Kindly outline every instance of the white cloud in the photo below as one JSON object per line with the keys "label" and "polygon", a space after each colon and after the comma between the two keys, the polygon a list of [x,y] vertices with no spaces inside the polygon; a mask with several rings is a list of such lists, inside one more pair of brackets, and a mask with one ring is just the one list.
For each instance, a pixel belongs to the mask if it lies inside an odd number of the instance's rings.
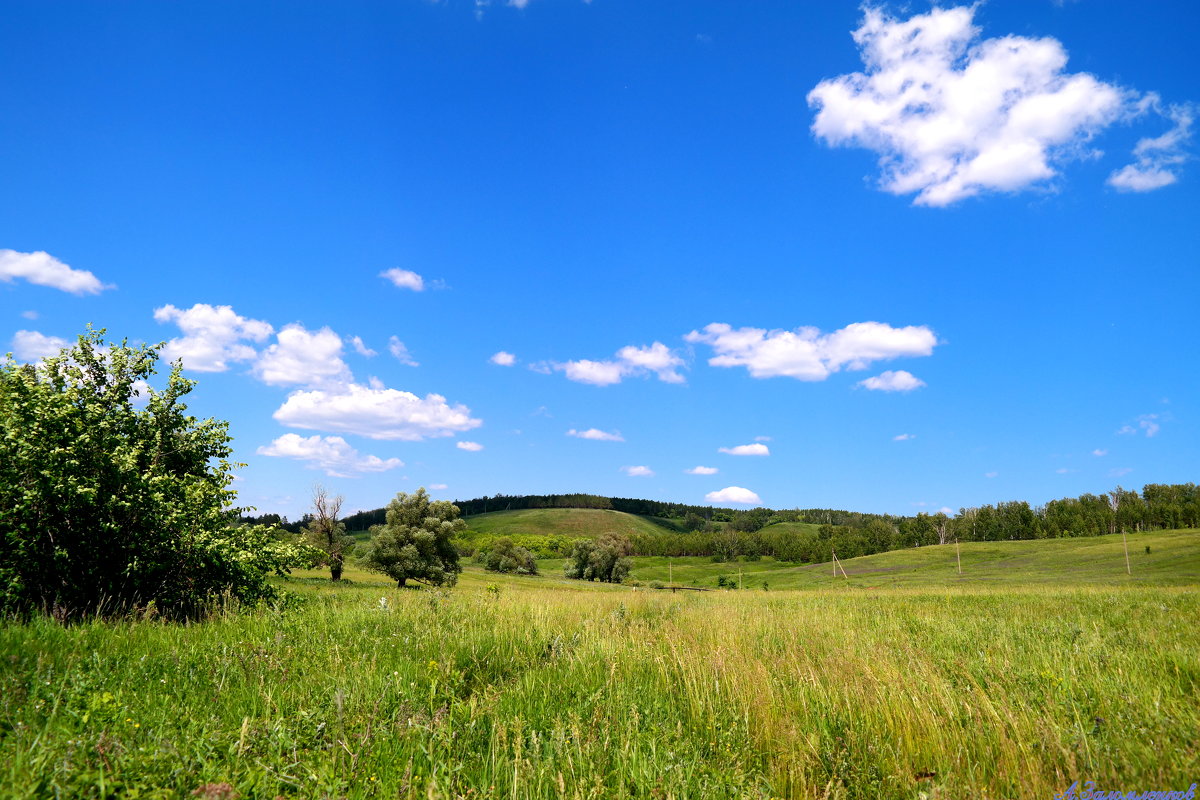
{"label": "white cloud", "polygon": [[447,484],[443,483],[437,483],[435,484],[430,484],[428,488],[434,491],[438,491],[445,490],[449,488]]}
{"label": "white cloud", "polygon": [[857,383],[871,391],[906,392],[925,386],[924,382],[905,370],[892,371],[888,370],[877,376],[871,377]]}
{"label": "white cloud", "polygon": [[20,316],[25,319],[30,320],[37,320],[39,317],[39,313],[35,310],[27,310],[22,312],[21,312]]}
{"label": "white cloud", "polygon": [[402,365],[416,367],[420,364],[413,359],[404,343],[397,337],[393,335],[389,339],[388,350]]}
{"label": "white cloud", "polygon": [[505,351],[498,351],[497,353],[493,354],[489,360],[493,364],[508,367],[514,366],[517,357],[513,354]]}
{"label": "white cloud", "polygon": [[471,441],[460,441],[455,444],[458,449],[470,452],[478,452],[483,450],[484,446],[479,443]]}
{"label": "white cloud", "polygon": [[755,443],[730,447],[724,447],[718,448],[718,452],[738,456],[766,456],[770,455],[769,447],[761,443]]}
{"label": "white cloud", "polygon": [[1104,449],[1098,449],[1100,448],[1092,450],[1092,455],[1096,457],[1102,457],[1107,455],[1108,451]]}
{"label": "white cloud", "polygon": [[577,438],[598,441],[624,442],[625,441],[619,432],[615,431],[610,433],[595,428],[591,428],[586,430],[569,429],[565,434]]}
{"label": "white cloud", "polygon": [[640,347],[628,346],[621,348],[612,360],[595,361],[586,359],[553,364],[553,368],[564,372],[569,380],[596,385],[609,385],[621,382],[623,378],[654,373],[661,381],[669,383],[683,383],[685,378],[677,371],[685,362],[664,344],[656,341],[652,345]]}
{"label": "white cloud", "polygon": [[1160,431],[1161,427],[1159,422],[1160,416],[1157,414],[1145,414],[1138,417],[1136,421],[1137,425],[1127,424],[1123,425],[1117,432],[1118,435],[1131,435],[1139,432],[1143,432],[1147,438],[1153,437]]}
{"label": "white cloud", "polygon": [[24,253],[7,249],[0,249],[0,281],[10,283],[19,278],[36,285],[46,286],[77,295],[97,294],[106,289],[116,288],[115,286],[103,284],[92,272],[73,268],[43,251]]}
{"label": "white cloud", "polygon": [[19,360],[27,362],[39,361],[45,358],[55,356],[64,348],[69,346],[67,340],[60,337],[46,335],[36,331],[18,330],[12,338],[10,346],[15,357]]}
{"label": "white cloud", "polygon": [[1066,467],[1061,467],[1055,470],[1056,474],[1068,474],[1077,471]]}
{"label": "white cloud", "polygon": [[784,376],[807,381],[821,381],[841,369],[858,370],[867,368],[872,362],[907,356],[929,356],[937,343],[935,333],[925,326],[907,326],[899,329],[880,322],[861,322],[851,324],[830,334],[823,334],[816,327],[801,327],[794,330],[769,330],[747,327],[736,329],[725,323],[710,323],[702,331],[693,331],[684,338],[689,342],[709,344],[717,354],[707,362],[716,367],[746,367],[753,378]]}
{"label": "white cloud", "polygon": [[1017,191],[1049,180],[1057,174],[1053,164],[1090,154],[1085,144],[1101,129],[1140,112],[1136,94],[1105,83],[1088,74],[1065,72],[1067,53],[1059,40],[1011,35],[983,40],[973,21],[977,6],[938,8],[901,22],[878,8],[867,7],[862,25],[853,34],[866,70],[822,81],[808,95],[808,103],[818,110],[811,130],[828,144],[864,147],[879,154],[882,188],[897,195],[915,193],[918,205],[944,206],[985,191]]}
{"label": "white cloud", "polygon": [[404,466],[403,462],[396,458],[382,459],[373,455],[362,455],[341,437],[337,436],[324,437],[316,435],[307,438],[289,432],[276,439],[270,445],[257,447],[257,455],[289,458],[307,462],[310,469],[322,468],[328,476],[348,478],[364,473],[378,473]]}
{"label": "white cloud", "polygon": [[619,383],[624,375],[623,365],[610,361],[577,360],[554,365],[554,369],[563,370],[569,380],[600,386]]}
{"label": "white cloud", "polygon": [[999,473],[995,471],[984,473],[984,477],[989,479],[996,478]]}
{"label": "white cloud", "polygon": [[420,275],[412,271],[395,268],[392,268],[380,273],[380,277],[386,278],[398,288],[407,289],[418,292],[423,291],[425,287],[424,280]]}
{"label": "white cloud", "polygon": [[646,466],[624,466],[620,468],[627,476],[634,477],[651,477],[655,475],[654,471]]}
{"label": "white cloud", "polygon": [[756,493],[743,487],[731,486],[718,491],[710,492],[705,495],[705,500],[711,503],[729,503],[743,505],[760,505],[762,501]]}
{"label": "white cloud", "polygon": [[953,516],[955,511],[948,507],[944,506],[939,509],[939,512],[947,515],[948,516]]}
{"label": "white cloud", "polygon": [[719,472],[718,468],[703,466],[698,466],[685,470],[686,474],[696,475],[702,475],[704,476],[717,474]]}
{"label": "white cloud", "polygon": [[366,345],[361,337],[357,336],[353,336],[350,341],[356,352],[365,357],[373,357],[377,355],[377,352]]}
{"label": "white cloud", "polygon": [[147,382],[141,379],[138,379],[133,382],[132,388],[131,401],[134,406],[142,406],[149,402],[151,394],[151,387]]}
{"label": "white cloud", "polygon": [[625,365],[630,374],[637,374],[638,369],[653,372],[662,381],[670,383],[682,383],[685,379],[676,370],[684,364],[683,360],[662,343],[656,341],[652,345],[643,347],[625,346],[617,352],[617,360]]}
{"label": "white cloud", "polygon": [[168,361],[182,359],[186,369],[203,372],[219,372],[229,369],[228,362],[251,361],[257,357],[257,351],[242,340],[261,342],[271,335],[273,327],[266,322],[239,316],[229,305],[215,306],[207,304],[196,304],[186,311],[169,304],[154,310],[154,319],[159,323],[174,322],[185,335],[168,341],[161,354]]}
{"label": "white cloud", "polygon": [[1121,468],[1115,468],[1109,471],[1109,477],[1121,477],[1128,474],[1133,471],[1132,468],[1126,467]]}
{"label": "white cloud", "polygon": [[[1134,150],[1135,162],[1113,172],[1107,182],[1117,190],[1135,192],[1147,192],[1173,184],[1178,180],[1177,168],[1189,159],[1183,148],[1191,137],[1191,127],[1194,121],[1193,109],[1186,106],[1173,106],[1163,114],[1175,124],[1173,128],[1159,137],[1140,139]],[[1152,97],[1153,104],[1157,105],[1157,97]]]}
{"label": "white cloud", "polygon": [[773,440],[773,437],[769,436],[757,436],[753,438],[755,442],[769,442]]}
{"label": "white cloud", "polygon": [[916,438],[916,435],[912,434],[904,433],[906,434],[900,434],[893,437],[893,441],[906,441],[911,440]]}
{"label": "white cloud", "polygon": [[479,427],[483,421],[471,418],[469,408],[461,404],[450,406],[444,397],[436,394],[428,394],[423,399],[414,394],[394,389],[349,384],[335,391],[318,390],[294,392],[274,414],[274,419],[290,427],[354,434],[374,439],[416,441],[431,438],[448,436]]}
{"label": "white cloud", "polygon": [[315,331],[309,331],[296,322],[286,326],[278,332],[277,341],[262,352],[252,368],[252,373],[256,378],[269,385],[282,386],[294,385],[317,386],[329,386],[345,384],[353,380],[350,371],[341,356],[343,343],[340,337],[328,327]]}

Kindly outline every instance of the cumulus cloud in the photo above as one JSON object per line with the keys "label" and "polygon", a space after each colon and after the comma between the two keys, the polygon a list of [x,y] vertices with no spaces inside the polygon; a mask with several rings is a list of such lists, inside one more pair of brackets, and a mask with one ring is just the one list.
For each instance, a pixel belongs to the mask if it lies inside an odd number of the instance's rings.
{"label": "cumulus cloud", "polygon": [[1168,132],[1158,137],[1140,139],[1134,150],[1135,161],[1111,174],[1107,182],[1118,190],[1132,192],[1147,192],[1173,184],[1178,180],[1178,169],[1188,158],[1184,148],[1191,137],[1191,127],[1194,121],[1194,109],[1187,106],[1173,106],[1162,113],[1175,124]]}
{"label": "cumulus cloud", "polygon": [[554,369],[564,372],[569,380],[596,385],[609,385],[621,382],[625,377],[653,374],[661,381],[669,383],[681,383],[685,380],[678,370],[684,364],[683,360],[664,344],[656,341],[652,345],[640,347],[628,346],[621,348],[611,360],[594,361],[586,359],[553,364]]}
{"label": "cumulus cloud", "polygon": [[458,449],[470,452],[478,452],[483,450],[484,446],[479,443],[471,441],[460,441],[455,444]]}
{"label": "cumulus cloud", "polygon": [[419,366],[419,363],[413,359],[406,346],[399,338],[393,335],[389,339],[389,351],[401,364],[414,367]]}
{"label": "cumulus cloud", "polygon": [[186,311],[169,304],[154,310],[154,318],[158,323],[174,322],[185,335],[168,341],[161,354],[170,362],[181,358],[186,369],[203,372],[218,372],[228,370],[229,362],[252,361],[258,356],[258,352],[244,341],[261,342],[270,336],[274,329],[266,322],[239,316],[229,305],[196,304]]}
{"label": "cumulus cloud", "polygon": [[625,440],[618,431],[608,432],[593,428],[582,430],[571,429],[566,432],[566,435],[578,438],[597,441],[625,442]]}
{"label": "cumulus cloud", "polygon": [[358,336],[354,336],[350,341],[356,352],[365,357],[373,357],[377,355],[377,351],[370,348],[365,344],[362,338]]}
{"label": "cumulus cloud", "polygon": [[711,503],[729,503],[743,505],[760,505],[762,501],[756,493],[743,487],[731,486],[717,491],[710,492],[705,495],[705,500]]}
{"label": "cumulus cloud", "polygon": [[1102,457],[1107,455],[1108,451],[1104,449],[1097,448],[1092,451],[1092,455],[1096,457]]}
{"label": "cumulus cloud", "polygon": [[449,436],[479,427],[483,421],[471,417],[469,408],[462,404],[450,405],[442,395],[429,394],[422,398],[408,392],[376,386],[349,384],[336,390],[295,391],[274,414],[274,419],[289,427],[359,435],[380,440],[420,441],[424,439]]}
{"label": "cumulus cloud", "polygon": [[20,316],[25,319],[30,320],[37,320],[39,317],[39,313],[35,310],[27,310],[22,312],[21,312]]}
{"label": "cumulus cloud", "polygon": [[859,382],[858,385],[873,391],[898,392],[907,392],[925,386],[925,383],[910,373],[904,370],[893,371],[889,370],[884,372],[877,376],[871,377]]}
{"label": "cumulus cloud", "polygon": [[654,471],[646,466],[624,466],[620,468],[627,476],[636,477],[651,477],[655,475]]}
{"label": "cumulus cloud", "polygon": [[1118,435],[1129,435],[1141,432],[1148,438],[1155,436],[1160,431],[1161,427],[1159,420],[1160,416],[1157,414],[1145,414],[1140,416],[1135,420],[1136,426],[1132,424],[1124,424],[1117,432]]}
{"label": "cumulus cloud", "polygon": [[703,466],[698,466],[685,470],[686,474],[696,475],[701,475],[705,476],[717,474],[719,472],[718,468]]}
{"label": "cumulus cloud", "polygon": [[740,445],[732,447],[724,447],[718,448],[718,452],[738,456],[766,456],[770,455],[769,449],[765,444],[759,443]]}
{"label": "cumulus cloud", "polygon": [[[1059,40],[1010,35],[982,40],[973,19],[978,5],[936,9],[900,21],[878,8],[866,7],[862,24],[853,34],[866,69],[820,82],[808,95],[808,103],[818,110],[811,129],[818,138],[833,146],[857,146],[878,153],[883,190],[899,195],[916,193],[915,204],[940,207],[988,191],[1016,191],[1045,183],[1058,174],[1054,165],[1091,154],[1087,142],[1110,124],[1144,113],[1148,106],[1135,93],[1101,81],[1089,74],[1066,72],[1068,54]],[[1131,172],[1119,171],[1109,181],[1120,188],[1154,188],[1169,181],[1159,172],[1172,162],[1159,154],[1174,151],[1175,141],[1143,147]]]}
{"label": "cumulus cloud", "polygon": [[747,327],[735,329],[724,323],[711,323],[701,331],[693,331],[684,338],[689,342],[709,344],[717,354],[707,362],[716,367],[746,367],[753,378],[784,376],[806,381],[821,381],[840,369],[860,370],[879,360],[930,355],[937,342],[936,335],[926,326],[907,326],[899,329],[880,322],[859,322],[827,334],[814,327],[801,327],[794,330],[770,330]]}
{"label": "cumulus cloud", "polygon": [[516,357],[514,354],[504,351],[498,351],[489,358],[490,363],[501,366],[510,367],[514,365],[516,361]]}
{"label": "cumulus cloud", "polygon": [[423,291],[425,287],[425,282],[421,275],[413,271],[396,268],[392,268],[380,273],[380,276],[388,280],[398,288],[406,289],[418,292]]}
{"label": "cumulus cloud", "polygon": [[328,476],[350,478],[365,473],[378,473],[404,466],[403,462],[396,458],[382,459],[373,455],[362,455],[341,437],[337,436],[324,437],[316,435],[307,438],[289,432],[276,439],[270,445],[257,447],[257,455],[287,458],[307,462],[310,469],[323,469]]}
{"label": "cumulus cloud", "polygon": [[77,295],[97,294],[106,289],[116,288],[115,286],[102,283],[92,272],[73,268],[43,251],[25,253],[7,249],[0,249],[0,281],[11,283],[18,278],[32,284],[50,287]]}
{"label": "cumulus cloud", "polygon": [[912,434],[904,433],[906,434],[900,434],[893,437],[893,441],[906,441],[911,440],[916,438],[916,436]]}
{"label": "cumulus cloud", "polygon": [[60,337],[46,335],[36,331],[18,330],[13,337],[10,344],[14,356],[19,360],[26,362],[40,361],[45,358],[58,355],[62,349],[69,346],[68,341]]}
{"label": "cumulus cloud", "polygon": [[255,377],[268,385],[283,386],[295,385],[324,386],[345,384],[352,380],[351,372],[341,356],[343,344],[341,338],[328,327],[312,332],[296,322],[285,326],[277,335],[277,341],[261,353],[251,370]]}

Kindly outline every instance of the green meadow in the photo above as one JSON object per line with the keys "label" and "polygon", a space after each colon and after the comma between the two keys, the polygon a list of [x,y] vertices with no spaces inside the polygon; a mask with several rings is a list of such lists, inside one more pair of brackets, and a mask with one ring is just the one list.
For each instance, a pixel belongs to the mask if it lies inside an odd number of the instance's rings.
{"label": "green meadow", "polygon": [[[337,586],[312,571],[278,581],[298,599],[287,608],[229,613],[190,626],[146,619],[61,625],[45,618],[0,627],[0,795],[23,798],[277,798],[1051,798],[1078,779],[1125,790],[1184,789],[1200,778],[1200,597],[1196,594],[1200,532],[1130,536],[1133,577],[1126,576],[1120,538],[963,544],[961,580],[950,545],[844,561],[847,577],[832,578],[830,565],[799,567],[771,562],[719,563],[698,559],[634,559],[639,588],[567,581],[557,570],[518,579],[469,567],[454,590],[407,589],[358,570]],[[747,590],[672,593],[647,586],[673,570],[676,583],[704,585],[742,569]]]}

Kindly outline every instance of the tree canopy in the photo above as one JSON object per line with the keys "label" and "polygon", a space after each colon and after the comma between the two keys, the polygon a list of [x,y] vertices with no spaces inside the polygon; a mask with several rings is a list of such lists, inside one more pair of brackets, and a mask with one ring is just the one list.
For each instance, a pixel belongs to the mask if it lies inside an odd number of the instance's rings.
{"label": "tree canopy", "polygon": [[237,525],[228,423],[214,419],[196,420],[181,399],[195,387],[174,364],[161,392],[147,386],[158,359],[158,347],[103,343],[104,330],[89,331],[74,346],[36,364],[21,364],[8,355],[0,369],[0,535],[6,556],[0,562],[0,607],[7,611],[47,610],[64,617],[119,611],[152,603],[165,614],[197,614],[218,594],[253,601],[274,596],[266,577],[271,571],[286,569],[298,555],[297,548],[272,536],[269,527]]}
{"label": "tree canopy", "polygon": [[460,519],[458,506],[446,501],[431,501],[424,487],[413,493],[400,492],[386,507],[386,523],[371,529],[371,539],[361,561],[367,569],[388,575],[402,587],[410,580],[433,585],[454,585],[461,570],[452,538],[466,527],[464,521]]}

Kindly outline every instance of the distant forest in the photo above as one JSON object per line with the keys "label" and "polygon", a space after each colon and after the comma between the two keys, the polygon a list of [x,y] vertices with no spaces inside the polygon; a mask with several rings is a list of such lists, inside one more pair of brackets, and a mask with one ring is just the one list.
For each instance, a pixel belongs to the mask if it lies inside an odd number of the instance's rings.
{"label": "distant forest", "polygon": [[[900,548],[952,542],[1092,536],[1118,532],[1200,527],[1200,488],[1190,483],[1173,485],[1150,484],[1137,491],[1118,488],[1106,494],[1086,494],[1033,507],[1021,500],[961,509],[956,515],[919,513],[913,516],[882,515],[831,509],[772,510],[764,507],[745,510],[583,494],[496,496],[454,502],[466,516],[498,511],[550,508],[609,509],[658,519],[664,532],[632,536],[634,551],[640,555],[702,555],[722,558],[771,556],[788,561],[827,561],[834,550],[842,559]],[[384,508],[345,516],[347,531],[362,531],[385,521]],[[296,533],[310,520],[308,515],[293,523],[275,513],[252,517],[243,517],[243,521],[278,525]],[[562,555],[558,551],[569,544],[566,537],[550,537],[554,540],[530,542],[541,556]],[[770,528],[779,523],[808,523],[815,528]]]}

